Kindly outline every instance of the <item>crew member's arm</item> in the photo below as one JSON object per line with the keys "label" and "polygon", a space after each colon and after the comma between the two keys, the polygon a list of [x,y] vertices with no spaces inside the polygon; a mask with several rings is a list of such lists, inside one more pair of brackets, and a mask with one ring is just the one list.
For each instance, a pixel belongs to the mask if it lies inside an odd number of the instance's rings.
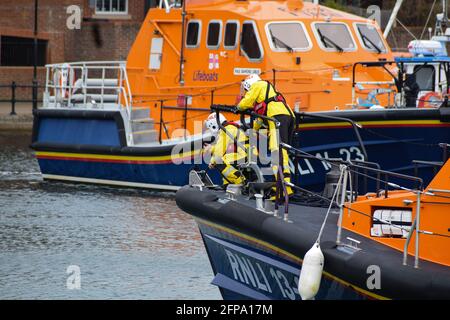
{"label": "crew member's arm", "polygon": [[253,85],[250,90],[246,93],[244,97],[239,103],[237,107],[238,110],[242,111],[253,108],[256,101],[260,93],[260,88],[262,87],[255,85]]}

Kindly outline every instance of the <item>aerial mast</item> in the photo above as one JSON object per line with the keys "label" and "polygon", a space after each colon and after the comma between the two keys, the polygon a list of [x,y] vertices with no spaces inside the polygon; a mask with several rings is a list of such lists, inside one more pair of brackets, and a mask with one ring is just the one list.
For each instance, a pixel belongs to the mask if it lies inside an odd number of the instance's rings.
{"label": "aerial mast", "polygon": [[186,4],[187,0],[182,0],[182,10],[181,17],[182,15],[181,38],[181,42],[180,59],[179,74],[180,72],[179,79],[180,86],[184,86],[185,81],[184,78],[184,54],[185,34],[185,30],[186,14],[187,16],[186,9]]}
{"label": "aerial mast", "polygon": [[404,1],[405,0],[397,0],[397,1],[395,5],[391,16],[385,30],[383,35],[385,39],[386,38],[387,38],[391,30],[393,25],[397,18],[398,13]]}

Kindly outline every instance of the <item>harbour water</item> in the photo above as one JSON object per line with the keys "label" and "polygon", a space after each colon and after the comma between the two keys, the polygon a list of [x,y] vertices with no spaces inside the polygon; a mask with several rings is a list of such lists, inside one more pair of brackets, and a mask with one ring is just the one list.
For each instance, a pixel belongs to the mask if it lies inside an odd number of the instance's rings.
{"label": "harbour water", "polygon": [[[213,276],[203,244],[194,221],[176,207],[173,194],[161,194],[150,191],[48,182],[42,180],[37,162],[29,148],[30,138],[28,133],[0,132],[0,299],[221,299],[217,288],[209,284]],[[80,282],[73,281],[75,275]]]}

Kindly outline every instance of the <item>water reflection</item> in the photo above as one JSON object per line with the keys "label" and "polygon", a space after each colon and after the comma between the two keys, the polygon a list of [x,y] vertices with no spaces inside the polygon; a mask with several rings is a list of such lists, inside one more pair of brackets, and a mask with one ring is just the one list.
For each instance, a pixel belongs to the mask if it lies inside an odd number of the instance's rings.
{"label": "water reflection", "polygon": [[[25,134],[0,133],[0,298],[9,299],[35,298],[76,299],[220,299],[218,290],[209,284],[212,278],[212,272],[195,222],[176,207],[172,194],[158,194],[151,191],[44,182],[40,177],[36,161],[28,147],[31,138]],[[69,265],[78,265],[81,270],[81,290],[67,290],[66,285],[67,275],[66,270]]]}

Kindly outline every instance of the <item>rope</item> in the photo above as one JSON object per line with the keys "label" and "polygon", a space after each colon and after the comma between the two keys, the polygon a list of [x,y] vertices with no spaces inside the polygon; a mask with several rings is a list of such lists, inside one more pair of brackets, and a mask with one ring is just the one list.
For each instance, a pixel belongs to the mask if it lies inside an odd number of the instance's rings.
{"label": "rope", "polygon": [[430,20],[433,13],[434,8],[437,1],[438,0],[434,0],[429,14],[425,25],[420,37],[420,39],[421,41],[428,25]]}
{"label": "rope", "polygon": [[[343,178],[346,173],[346,168],[345,166],[341,166],[341,173],[338,182],[338,186],[339,186],[335,191],[333,195],[325,217],[320,229],[318,237],[316,241],[317,244],[320,244],[320,242],[324,229],[325,226],[328,219],[329,214],[331,211],[334,202],[339,192],[342,187],[340,187]],[[346,192],[346,189],[341,192]]]}
{"label": "rope", "polygon": [[396,21],[411,35],[416,41],[417,39],[417,38],[403,23],[397,18]]}
{"label": "rope", "polygon": [[[363,212],[344,205],[343,208],[345,208],[356,213],[375,220],[379,222],[383,223],[402,230],[408,233],[412,231],[399,226],[394,224],[390,222],[374,217],[371,215]],[[360,173],[348,168],[349,172],[354,172],[360,175],[367,176],[368,178],[387,183],[392,187],[396,186],[412,192],[419,192],[423,194],[428,195],[445,198],[450,198],[450,197],[435,195],[437,194],[431,194],[427,192],[423,192],[419,190],[413,190],[393,184],[383,180],[379,179]],[[330,209],[334,201],[334,194],[332,200],[324,197],[312,191],[304,189],[290,183],[290,186],[301,191],[306,192],[324,200],[330,202],[330,206],[328,210]],[[432,232],[428,231],[419,230],[419,232],[425,235],[441,236],[442,237],[450,238],[450,236],[442,234]],[[337,164],[331,162],[326,159],[320,158],[303,151],[299,150],[300,152],[313,157],[320,161],[324,161],[332,165],[336,166]],[[341,181],[341,176],[339,179],[339,184]],[[329,212],[327,212],[327,217],[328,215]]]}
{"label": "rope", "polygon": [[[153,124],[158,125],[162,123],[165,124],[169,124],[177,122],[184,121],[184,117],[183,119],[179,119],[170,121],[156,122]],[[201,115],[191,116],[186,118],[186,120],[189,120],[202,117],[206,117],[205,116],[204,114],[199,114]]]}
{"label": "rope", "polygon": [[396,141],[400,143],[415,145],[419,146],[430,147],[439,147],[439,144],[429,144],[417,142],[405,141],[401,141],[397,139],[399,138],[392,137],[384,134],[378,133],[366,127],[363,127],[362,130],[365,130],[370,133],[376,136],[378,136],[392,141]]}

